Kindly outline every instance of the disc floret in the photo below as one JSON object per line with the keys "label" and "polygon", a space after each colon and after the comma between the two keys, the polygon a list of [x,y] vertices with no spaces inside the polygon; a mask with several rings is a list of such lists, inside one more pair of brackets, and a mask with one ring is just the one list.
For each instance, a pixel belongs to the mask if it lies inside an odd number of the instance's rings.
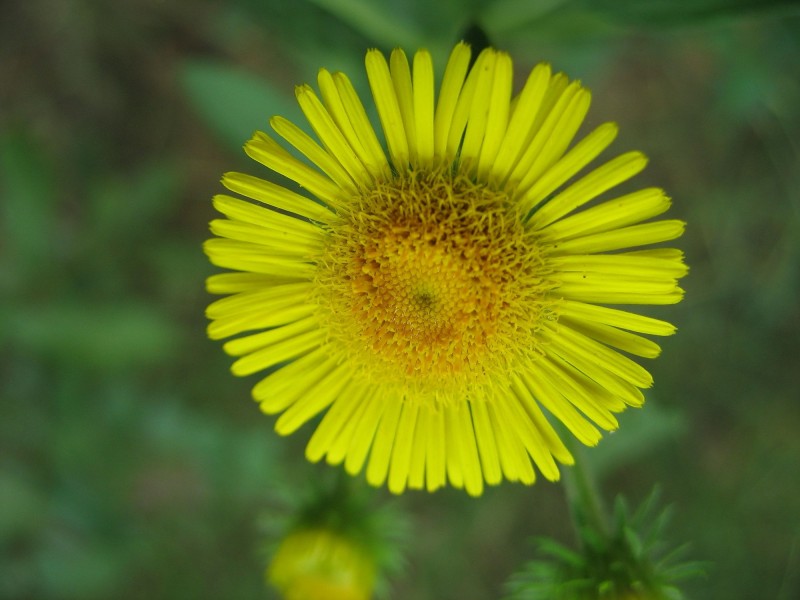
{"label": "disc floret", "polygon": [[532,334],[548,313],[546,295],[548,284],[539,246],[524,224],[508,194],[449,170],[426,172],[411,171],[362,193],[329,229],[325,255],[318,274],[318,289],[323,292],[319,304],[330,313],[331,332],[349,356],[370,378],[415,389],[440,392],[480,383],[533,353],[537,342]]}

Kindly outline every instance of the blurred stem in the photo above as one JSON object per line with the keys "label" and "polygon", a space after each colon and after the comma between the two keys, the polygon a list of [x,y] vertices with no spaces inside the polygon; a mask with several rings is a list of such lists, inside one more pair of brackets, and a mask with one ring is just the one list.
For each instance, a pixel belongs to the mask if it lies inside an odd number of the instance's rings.
{"label": "blurred stem", "polygon": [[569,435],[564,435],[566,443],[575,460],[575,465],[564,469],[564,482],[566,494],[574,524],[580,538],[580,528],[585,525],[589,526],[599,534],[606,536],[608,532],[608,521],[601,497],[595,480],[584,457],[583,448]]}
{"label": "blurred stem", "polygon": [[535,2],[530,0],[498,0],[489,4],[481,15],[480,22],[488,31],[491,35],[499,37],[513,30],[518,30],[543,17],[560,7],[567,0],[539,0]]}
{"label": "blurred stem", "polygon": [[312,3],[334,14],[340,19],[373,41],[381,40],[383,44],[392,45],[409,48],[415,48],[422,44],[421,36],[418,31],[400,21],[394,16],[388,13],[377,3],[370,2],[366,0],[308,0]]}

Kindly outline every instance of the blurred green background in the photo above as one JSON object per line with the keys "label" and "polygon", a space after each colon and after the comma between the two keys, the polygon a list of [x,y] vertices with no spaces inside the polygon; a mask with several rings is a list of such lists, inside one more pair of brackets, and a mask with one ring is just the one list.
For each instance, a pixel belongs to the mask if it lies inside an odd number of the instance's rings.
{"label": "blurred green background", "polygon": [[[638,503],[658,483],[675,512],[671,542],[691,542],[690,558],[710,561],[706,576],[684,586],[691,598],[707,599],[800,598],[800,37],[800,13],[797,2],[757,0],[648,1],[644,0],[296,0],[123,0],[33,0],[3,4],[0,25],[0,439],[0,598],[272,598],[261,579],[266,557],[257,523],[285,495],[326,470],[301,458],[311,427],[283,441],[248,396],[255,379],[239,380],[228,374],[229,359],[205,335],[203,279],[214,271],[201,252],[221,172],[234,169],[267,176],[240,151],[241,144],[275,112],[294,118],[293,85],[314,80],[318,66],[346,70],[363,91],[364,49],[428,46],[442,69],[449,47],[472,22],[480,24],[495,45],[512,53],[520,76],[542,59],[592,88],[594,101],[587,126],[614,119],[622,126],[613,150],[643,149],[652,159],[637,185],[663,185],[675,200],[674,214],[690,222],[681,244],[692,267],[683,304],[651,312],[680,326],[652,367],[656,382],[644,410],[623,415],[621,430],[588,453],[609,501],[619,492]],[[398,500],[413,524],[405,574],[393,581],[392,598],[489,600],[503,596],[503,581],[532,554],[531,537],[549,535],[570,545],[573,537],[561,485],[542,482],[530,489],[507,483],[475,501],[462,492],[410,493]]]}

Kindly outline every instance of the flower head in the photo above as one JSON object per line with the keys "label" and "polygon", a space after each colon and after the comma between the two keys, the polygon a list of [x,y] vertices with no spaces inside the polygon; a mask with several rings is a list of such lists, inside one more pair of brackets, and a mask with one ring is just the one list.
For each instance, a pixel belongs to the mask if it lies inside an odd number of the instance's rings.
{"label": "flower head", "polygon": [[368,553],[355,542],[333,531],[325,529],[305,529],[291,532],[281,543],[266,572],[267,581],[278,589],[286,600],[367,600],[371,597],[375,582],[375,565]]}
{"label": "flower head", "polygon": [[309,460],[341,464],[353,475],[365,468],[368,483],[399,493],[408,487],[434,490],[448,483],[476,495],[504,479],[533,484],[536,467],[549,480],[559,479],[558,465],[574,461],[550,422],[557,418],[584,444],[594,445],[618,424],[613,414],[645,401],[640,389],[653,385],[651,375],[627,355],[654,358],[660,346],[639,334],[671,335],[675,328],[666,322],[607,305],[670,304],[682,299],[677,280],[687,272],[681,251],[666,248],[636,249],[680,237],[685,224],[675,220],[647,221],[666,211],[671,201],[661,189],[650,188],[607,199],[598,197],[640,172],[648,160],[639,152],[624,153],[579,176],[616,137],[617,125],[607,122],[573,144],[591,102],[588,90],[542,63],[533,69],[517,95],[512,94],[512,62],[507,54],[487,48],[470,65],[471,51],[463,42],[452,50],[437,96],[431,54],[421,49],[410,62],[400,49],[388,61],[375,49],[366,54],[366,68],[386,147],[382,146],[359,97],[345,74],[319,71],[319,96],[308,85],[297,88],[297,99],[317,139],[280,116],[270,120],[273,131],[308,160],[299,160],[266,133],[259,132],[244,146],[248,156],[307,190],[308,195],[241,173],[226,173],[222,184],[248,201],[220,194],[213,203],[227,218],[213,221],[205,249],[214,264],[237,272],[212,275],[207,289],[228,296],[208,306],[211,338],[238,337],[224,344],[237,375],[269,371],[252,392],[266,414],[280,414],[275,429],[285,436],[326,410],[306,449]]}

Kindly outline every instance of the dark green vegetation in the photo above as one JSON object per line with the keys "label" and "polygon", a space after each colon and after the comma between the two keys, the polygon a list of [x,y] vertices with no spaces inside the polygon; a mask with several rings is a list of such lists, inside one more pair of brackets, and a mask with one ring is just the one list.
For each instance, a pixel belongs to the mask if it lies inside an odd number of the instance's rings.
{"label": "dark green vegetation", "polygon": [[[365,48],[426,45],[436,52],[440,69],[449,46],[471,22],[482,23],[493,44],[510,51],[521,70],[543,59],[588,85],[595,95],[589,125],[616,119],[622,130],[611,151],[642,149],[652,162],[634,184],[664,186],[675,200],[674,214],[690,222],[682,246],[692,267],[683,304],[650,311],[680,327],[652,368],[657,383],[644,410],[623,415],[621,430],[587,453],[608,499],[622,492],[636,505],[659,483],[664,501],[673,506],[670,543],[692,542],[690,557],[710,562],[706,577],[687,583],[687,594],[705,600],[800,597],[800,368],[800,14],[791,2],[703,0],[699,2],[474,0],[378,2],[331,0],[128,1],[122,2],[32,0],[4,6],[0,27],[0,549],[0,598],[264,598],[261,517],[326,469],[301,458],[311,427],[288,440],[279,440],[248,395],[254,380],[233,379],[219,344],[205,339],[203,278],[214,271],[200,251],[221,173],[233,169],[265,175],[238,147],[275,112],[294,119],[293,84],[314,81],[318,66],[345,70],[362,85]],[[529,537],[548,535],[569,546],[574,541],[561,486],[543,482],[530,489],[507,484],[474,501],[461,492],[411,493],[400,499],[413,524],[406,574],[395,581],[392,597],[422,600],[498,598],[510,573],[533,556]]]}

